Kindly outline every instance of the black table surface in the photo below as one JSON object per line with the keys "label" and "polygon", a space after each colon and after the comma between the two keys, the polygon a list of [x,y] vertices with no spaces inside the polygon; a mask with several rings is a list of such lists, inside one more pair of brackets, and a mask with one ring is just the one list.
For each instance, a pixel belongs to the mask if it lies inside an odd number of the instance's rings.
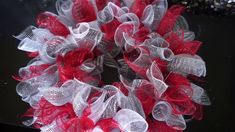
{"label": "black table surface", "polygon": [[[197,39],[203,42],[203,44],[200,50],[199,54],[206,62],[208,72],[205,78],[206,82],[201,84],[207,91],[213,105],[204,108],[204,117],[202,121],[192,121],[187,124],[186,132],[235,132],[235,118],[234,114],[235,110],[235,82],[233,76],[235,73],[235,16],[224,16],[224,17],[200,15],[194,15],[185,13],[184,15],[189,23],[190,29],[196,33]],[[29,25],[35,25],[35,18],[38,13],[45,10],[56,11],[54,6],[55,0],[43,0],[39,1],[33,0],[9,0],[5,1],[1,0],[0,3],[0,125],[0,132],[2,128],[9,130],[24,131],[26,130],[22,127],[20,115],[24,113],[29,107],[26,103],[22,102],[20,97],[16,93],[15,88],[17,81],[13,80],[11,76],[17,74],[19,68],[26,65],[29,60],[24,52],[17,50],[17,44],[20,42],[11,36],[17,34]],[[113,72],[114,69],[106,68],[103,78],[107,83],[117,80],[116,73]],[[27,129],[31,131],[33,129]]]}

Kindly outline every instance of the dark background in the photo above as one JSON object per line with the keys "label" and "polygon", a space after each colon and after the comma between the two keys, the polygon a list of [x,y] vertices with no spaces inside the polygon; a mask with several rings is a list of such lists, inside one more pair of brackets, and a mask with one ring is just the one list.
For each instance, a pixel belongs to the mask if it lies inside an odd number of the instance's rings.
{"label": "dark background", "polygon": [[[186,131],[189,132],[235,132],[235,118],[234,114],[235,110],[235,81],[233,77],[235,73],[235,51],[234,47],[235,43],[235,16],[220,16],[194,15],[185,13],[184,15],[186,18],[192,31],[194,31],[197,35],[197,39],[203,42],[203,45],[200,50],[199,55],[206,61],[208,73],[206,78],[202,78],[207,82],[200,84],[206,89],[213,105],[204,108],[204,119],[201,121],[192,121],[188,123]],[[28,128],[26,129],[21,123],[22,119],[20,117],[27,109],[29,107],[26,103],[22,102],[20,97],[16,94],[15,87],[17,82],[13,80],[11,76],[17,74],[19,68],[26,65],[29,60],[27,58],[24,52],[17,50],[17,44],[20,42],[12,37],[12,35],[16,35],[29,25],[35,25],[35,18],[38,13],[44,11],[44,10],[55,11],[54,4],[55,0],[1,0],[0,3],[0,131],[33,131],[33,129]],[[112,69],[105,69],[104,77],[103,78],[109,82],[115,81],[116,72],[115,74]]]}

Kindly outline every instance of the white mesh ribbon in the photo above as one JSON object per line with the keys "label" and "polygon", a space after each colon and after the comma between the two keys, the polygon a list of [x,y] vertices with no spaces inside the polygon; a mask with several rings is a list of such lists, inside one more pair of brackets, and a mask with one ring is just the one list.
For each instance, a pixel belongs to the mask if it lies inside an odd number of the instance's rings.
{"label": "white mesh ribbon", "polygon": [[148,124],[145,120],[144,118],[134,111],[133,111],[129,109],[121,109],[121,110],[116,113],[116,114],[113,118],[115,121],[119,123],[120,129],[121,127],[124,131],[129,132],[146,132],[148,128]]}
{"label": "white mesh ribbon", "polygon": [[52,38],[45,43],[39,51],[39,53],[40,59],[46,63],[54,63],[58,54],[61,53],[62,53],[66,50],[65,49],[68,51],[67,49],[69,48],[69,42],[65,39],[62,37],[54,37]]}
{"label": "white mesh ribbon", "polygon": [[49,102],[54,105],[57,106],[61,106],[69,102],[71,102],[72,99],[77,90],[77,85],[75,81],[76,80],[70,80],[66,81],[61,87],[51,87],[45,90],[42,90],[43,97]]}
{"label": "white mesh ribbon", "polygon": [[56,3],[56,8],[59,15],[64,16],[68,16],[73,15],[71,13],[72,5],[72,1],[70,0],[57,0]]}
{"label": "white mesh ribbon", "polygon": [[[144,118],[146,117],[142,106],[140,100],[134,95],[134,91],[136,87],[137,88],[137,84],[135,87],[135,84],[134,84],[137,80],[135,80],[131,83],[133,84],[126,84],[128,83],[123,81],[127,81],[123,78],[121,78],[122,82],[125,86],[126,87],[130,89],[128,90],[131,90],[128,95],[129,96],[123,96],[121,99],[120,109],[121,108],[123,108],[132,110],[136,112],[142,116]],[[138,80],[138,82],[142,81],[140,80]]]}
{"label": "white mesh ribbon", "polygon": [[135,39],[132,38],[133,34],[138,31],[138,29],[140,25],[140,21],[137,15],[133,13],[131,13],[125,12],[124,8],[122,9],[117,9],[118,13],[118,16],[116,16],[117,20],[122,23],[117,29],[115,32],[114,38],[116,45],[120,47],[125,46],[125,49],[127,52],[131,50],[129,49],[134,46],[136,44]]}
{"label": "white mesh ribbon", "polygon": [[71,26],[73,26],[75,22],[74,22],[72,14],[72,8],[73,4],[72,0],[57,0],[56,3],[56,9],[58,13],[59,17],[59,20],[63,22],[65,24]]}
{"label": "white mesh ribbon", "polygon": [[183,35],[184,33],[184,41],[193,41],[195,38],[195,33],[191,31],[184,31]]}
{"label": "white mesh ribbon", "polygon": [[116,61],[111,55],[111,54],[108,53],[104,55],[104,65],[111,67],[116,68],[118,69],[119,67],[119,65]]}
{"label": "white mesh ribbon", "polygon": [[173,28],[173,31],[177,31],[181,30],[188,31],[189,29],[189,28],[188,24],[186,20],[183,16],[179,16],[177,19],[175,24]]}
{"label": "white mesh ribbon", "polygon": [[22,124],[27,125],[25,126],[30,126],[34,124],[37,119],[37,117],[34,117],[28,120],[23,121]]}
{"label": "white mesh ribbon", "polygon": [[59,122],[53,121],[52,123],[44,126],[40,128],[41,132],[63,132],[63,130],[59,128],[58,124],[57,123]]}
{"label": "white mesh ribbon", "polygon": [[39,91],[39,87],[41,89],[46,89],[51,86],[57,83],[58,79],[57,67],[54,65],[45,70],[45,71],[42,75],[34,77],[28,80],[22,81],[16,86],[16,90],[18,94],[19,95],[21,96],[23,101],[27,102],[33,107],[36,105],[41,98],[42,97],[42,93]]}
{"label": "white mesh ribbon", "polygon": [[[119,69],[118,67],[118,72],[120,75],[120,80],[122,80],[121,77],[122,76],[126,78],[124,79],[132,80],[138,78],[138,75],[136,74],[135,73],[132,69],[131,70],[125,62],[124,59],[119,59],[118,62],[120,65]],[[122,81],[120,82],[124,83]]]}
{"label": "white mesh ribbon", "polygon": [[[32,77],[32,73],[33,74],[31,70],[30,71],[30,67],[32,67],[45,64],[45,63],[40,60],[36,59],[34,59],[30,61],[27,65],[28,66],[22,67],[20,68],[18,73],[19,77],[24,78],[22,79],[27,78],[25,79]],[[43,72],[43,69],[42,69],[39,71],[39,69],[38,68],[37,72],[42,72]]]}
{"label": "white mesh ribbon", "polygon": [[[122,92],[115,87],[111,85],[107,85],[103,87],[104,90],[102,94],[95,102],[91,104],[91,113],[88,117],[94,121],[95,122],[96,122],[102,117],[104,118],[108,116],[114,116],[117,111],[118,108],[122,108],[129,109],[135,111],[145,118],[145,115],[142,107],[139,100],[133,94],[129,94],[129,96],[125,96]],[[106,98],[104,97],[108,97],[107,100],[103,100]]]}
{"label": "white mesh ribbon", "polygon": [[110,6],[106,6],[102,11],[98,12],[97,17],[98,17],[98,21],[102,23],[106,23],[112,21],[114,17],[114,15],[111,7]]}
{"label": "white mesh ribbon", "polygon": [[182,115],[171,114],[170,116],[166,121],[167,125],[177,130],[185,130],[186,128],[186,123]]}
{"label": "white mesh ribbon", "polygon": [[123,7],[121,8],[113,3],[111,2],[109,2],[105,8],[104,6],[104,9],[98,12],[97,16],[98,22],[102,23],[106,23],[110,22],[115,18],[121,22],[125,22],[128,20],[125,18],[130,18],[131,21],[136,21],[138,24],[137,20],[138,22],[138,18],[135,14],[131,13],[127,13],[129,12],[129,9],[127,7]]}
{"label": "white mesh ribbon", "polygon": [[97,30],[93,28],[90,28],[88,34],[87,33],[86,38],[93,40],[95,40],[96,43],[99,43],[101,40],[103,36],[103,33],[102,32]]}
{"label": "white mesh ribbon", "polygon": [[132,110],[136,112],[140,115],[145,119],[146,117],[142,106],[140,101],[133,93],[129,93],[128,97],[126,99],[125,103],[126,103],[124,108]]}
{"label": "white mesh ribbon", "polygon": [[186,123],[182,115],[177,115],[172,112],[172,108],[170,104],[168,102],[164,101],[159,101],[153,108],[152,112],[153,118],[159,121],[163,121],[166,122],[167,125],[172,127],[173,128],[177,130],[184,130],[186,127]]}
{"label": "white mesh ribbon", "polygon": [[124,95],[123,94],[119,89],[114,86],[110,85],[106,85],[103,87],[101,87],[105,90],[107,90],[107,97],[110,98],[111,96],[111,99],[104,112],[103,113],[101,118],[104,118],[113,117],[116,113],[121,102],[121,97],[122,99]]}
{"label": "white mesh ribbon", "polygon": [[150,83],[146,80],[142,79],[135,79],[131,82],[126,78],[124,78],[121,74],[120,76],[120,80],[124,86],[132,92],[133,91],[137,88],[141,86],[141,85],[145,83]]}
{"label": "white mesh ribbon", "polygon": [[33,30],[38,28],[34,27],[35,26],[29,26],[24,30],[19,34],[20,35],[14,36],[14,37],[20,40],[22,40],[26,38],[28,38],[33,39],[34,37]]}
{"label": "white mesh ribbon", "polygon": [[154,19],[152,25],[151,25],[153,30],[156,30],[160,23],[160,22],[165,14],[168,8],[168,4],[167,0],[157,0],[151,4],[153,4],[154,15]]}
{"label": "white mesh ribbon", "polygon": [[210,105],[211,103],[209,98],[204,89],[199,86],[195,85],[196,84],[191,83],[191,87],[193,90],[192,100],[197,103],[203,105]]}
{"label": "white mesh ribbon", "polygon": [[150,52],[150,56],[153,58],[157,58],[156,57],[163,59],[161,60],[171,61],[173,58],[174,54],[171,50],[170,48],[169,50],[169,43],[161,37],[155,36],[150,36],[155,38],[145,40],[145,41],[142,45],[147,47],[148,48]]}
{"label": "white mesh ribbon", "polygon": [[81,39],[85,37],[89,32],[90,28],[89,24],[85,22],[81,22],[83,23],[79,23],[78,26],[77,24],[75,28],[69,27],[69,29],[71,33],[71,35],[73,35],[75,39]]}
{"label": "white mesh ribbon", "polygon": [[110,97],[106,100],[105,99],[107,92],[108,91],[104,90],[102,91],[102,95],[98,98],[97,99],[95,102],[90,105],[91,113],[88,117],[95,123],[100,119],[105,110],[108,106],[112,99],[113,97],[114,99],[114,95]]}
{"label": "white mesh ribbon", "polygon": [[96,74],[100,75],[103,71],[103,69],[104,57],[102,56],[97,57],[95,60],[89,60],[91,59],[86,60],[80,67],[82,71],[83,70],[89,73],[90,71],[91,73],[91,75],[98,75]]}
{"label": "white mesh ribbon", "polygon": [[113,20],[116,15],[118,15],[119,10],[120,12],[120,7],[119,7],[114,4],[110,2],[109,2],[105,8],[104,6],[104,9],[98,12],[97,17],[98,21],[102,23],[107,23]]}
{"label": "white mesh ribbon", "polygon": [[136,1],[134,0],[123,0],[124,4],[129,8],[131,7],[131,5]]}
{"label": "white mesh ribbon", "polygon": [[78,117],[81,117],[83,113],[83,111],[88,105],[87,100],[90,94],[91,90],[94,87],[90,85],[82,82],[78,80],[74,79],[77,81],[78,91],[75,96],[73,100],[72,99],[72,103],[74,111]]}
{"label": "white mesh ribbon", "polygon": [[118,21],[122,23],[129,22],[133,22],[135,26],[134,31],[138,31],[137,30],[140,25],[139,19],[137,15],[133,13],[126,13],[124,14],[123,14],[117,18]]}
{"label": "white mesh ribbon", "polygon": [[[128,38],[127,37],[127,36],[131,36],[134,32],[134,25],[136,25],[132,22],[126,22],[124,23],[123,23],[120,25],[119,26],[115,32],[114,39],[117,46],[121,47],[125,45],[126,41],[125,38]],[[129,45],[133,43],[130,42],[127,42]],[[124,34],[124,32],[126,37],[125,37],[124,39]]]}
{"label": "white mesh ribbon", "polygon": [[127,33],[123,33],[123,38],[125,42],[124,46],[124,50],[125,48],[126,52],[131,52],[135,47],[136,49],[137,44],[134,38],[133,39],[131,35]]}
{"label": "white mesh ribbon", "polygon": [[148,27],[153,30],[156,30],[160,23],[160,22],[165,14],[167,10],[168,6],[168,4],[167,0],[158,0],[154,1],[151,5],[146,6],[143,12],[142,18],[141,19],[143,24],[147,27]]}
{"label": "white mesh ribbon", "polygon": [[[175,24],[173,28],[173,31],[176,32],[180,39],[181,38],[182,38],[183,35],[183,40],[186,41],[191,41],[195,39],[195,33],[191,31],[189,31],[189,27],[187,22],[185,18],[183,16],[179,16],[177,19]],[[167,36],[168,34],[164,35]],[[168,33],[170,34],[172,33]]]}
{"label": "white mesh ribbon", "polygon": [[169,70],[185,74],[192,74],[199,77],[201,76],[205,76],[206,74],[206,70],[205,63],[200,57],[195,55],[195,56],[185,54],[182,54],[174,56],[173,60],[169,63]]}
{"label": "white mesh ribbon", "polygon": [[87,60],[83,63],[82,64],[80,67],[80,69],[87,72],[88,73],[92,72],[96,67],[97,69],[97,64],[96,66],[95,61],[89,60],[90,59]]}
{"label": "white mesh ribbon", "polygon": [[156,97],[161,97],[163,93],[167,90],[168,86],[167,85],[164,81],[163,75],[162,74],[156,62],[153,62],[148,70],[147,69],[146,76],[147,76],[149,80],[152,84],[154,86],[155,90],[156,94],[155,92]]}
{"label": "white mesh ribbon", "polygon": [[150,27],[152,24],[154,20],[154,9],[153,5],[149,5],[147,6],[146,6],[144,10],[141,18],[141,22],[147,27]]}
{"label": "white mesh ribbon", "polygon": [[36,52],[40,50],[43,45],[43,43],[44,43],[52,37],[55,36],[51,34],[48,30],[44,29],[37,28],[33,26],[30,26],[28,27],[21,33],[17,36],[14,37],[22,41],[20,43],[18,46],[18,49],[21,50],[29,52]]}
{"label": "white mesh ribbon", "polygon": [[71,33],[75,39],[80,39],[87,38],[93,40],[94,40],[98,43],[100,42],[103,35],[103,33],[97,29],[93,27],[92,26],[94,25],[90,25],[94,23],[91,23],[91,24],[85,22],[81,22],[83,23],[78,23],[75,28],[69,27],[69,29]]}
{"label": "white mesh ribbon", "polygon": [[22,39],[28,38],[32,40],[36,41],[40,43],[46,42],[48,39],[54,36],[51,32],[46,29],[38,28],[37,28],[33,26],[28,26],[25,30],[20,33],[19,35],[15,36],[14,37],[20,40],[24,40]]}
{"label": "white mesh ribbon", "polygon": [[98,126],[97,126],[91,131],[94,132],[105,132]]}
{"label": "white mesh ribbon", "polygon": [[[107,116],[108,113],[110,115],[112,112],[112,116],[117,110],[117,108],[129,109],[134,111],[138,113],[144,118],[145,118],[144,110],[143,109],[141,103],[138,98],[134,95],[134,91],[130,91],[128,95],[129,96],[125,96],[119,89],[115,87],[110,85],[107,85],[103,87],[103,88],[108,91],[109,94],[110,92],[114,94],[114,96],[109,105],[106,109],[109,109],[105,111]],[[123,84],[129,88],[129,90],[134,89],[136,86],[129,84],[124,84],[128,82],[123,82]],[[121,76],[122,80],[121,78],[122,81],[127,81]],[[105,116],[104,114],[103,116]]]}
{"label": "white mesh ribbon", "polygon": [[43,43],[47,42],[50,38],[54,37],[54,36],[49,30],[40,28],[39,28],[32,30],[32,31],[34,35],[33,40],[37,41],[38,42],[43,44]]}
{"label": "white mesh ribbon", "polygon": [[160,101],[153,107],[152,114],[153,118],[159,121],[165,121],[169,118],[172,113],[172,108],[170,104],[168,102],[164,101]]}
{"label": "white mesh ribbon", "polygon": [[28,38],[26,38],[22,40],[18,46],[18,49],[23,51],[30,52],[37,52],[41,47],[42,46],[41,43],[34,41]]}
{"label": "white mesh ribbon", "polygon": [[139,56],[135,59],[134,59],[132,63],[141,67],[148,68],[151,64],[151,58],[150,58],[148,53],[143,48],[139,48],[138,47],[137,52],[139,52]]}

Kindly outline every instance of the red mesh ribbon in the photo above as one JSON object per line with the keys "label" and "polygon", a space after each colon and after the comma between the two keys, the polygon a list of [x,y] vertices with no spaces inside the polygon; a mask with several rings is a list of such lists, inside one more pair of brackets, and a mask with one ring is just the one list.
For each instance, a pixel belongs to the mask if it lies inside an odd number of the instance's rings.
{"label": "red mesh ribbon", "polygon": [[116,121],[111,118],[105,118],[107,119],[103,119],[101,120],[96,123],[96,126],[98,126],[105,132],[110,132],[114,129],[119,129],[120,131],[119,125]]}
{"label": "red mesh ribbon", "polygon": [[73,79],[74,77],[80,80],[87,81],[93,78],[90,78],[86,72],[79,69],[79,67],[85,60],[89,59],[93,59],[93,53],[88,51],[89,50],[83,49],[76,49],[78,50],[74,50],[67,53],[64,57],[60,56],[57,57],[57,61],[59,73],[59,75],[61,82],[64,82],[70,79]]}
{"label": "red mesh ribbon", "polygon": [[111,2],[120,7],[121,7],[121,0],[108,0]]}
{"label": "red mesh ribbon", "polygon": [[201,42],[199,41],[191,41],[185,42],[182,37],[181,39],[176,33],[172,32],[173,33],[170,33],[168,37],[166,39],[170,44],[170,49],[176,54],[190,54],[195,55],[200,47],[201,46]]}
{"label": "red mesh ribbon", "polygon": [[154,87],[152,85],[148,84],[146,85],[144,85],[138,88],[136,88],[135,93],[136,97],[137,96],[141,103],[143,107],[145,114],[148,115],[152,112],[153,107],[156,101],[154,97],[155,97],[154,92]]}
{"label": "red mesh ribbon", "polygon": [[150,31],[149,29],[145,27],[141,27],[133,36],[133,37],[137,43],[138,42],[141,43],[145,41],[148,37],[147,35],[151,32]]}
{"label": "red mesh ribbon", "polygon": [[72,14],[77,23],[82,22],[90,22],[96,20],[96,14],[94,8],[92,4],[89,0],[75,0],[73,1]]}
{"label": "red mesh ribbon", "polygon": [[[196,109],[195,105],[194,104],[189,97],[181,92],[177,92],[177,88],[174,92],[170,92],[166,98],[167,100],[171,105],[173,109],[173,111],[175,114],[192,115],[195,113]],[[176,88],[170,87],[171,89],[175,89]]]}
{"label": "red mesh ribbon", "polygon": [[62,23],[58,20],[57,16],[53,14],[48,12],[44,12],[44,13],[39,14],[37,18],[37,25],[40,27],[46,28],[51,32],[56,35],[62,36],[66,37],[69,33],[70,35],[69,29]]}
{"label": "red mesh ribbon", "polygon": [[31,108],[29,108],[25,113],[20,116],[23,117],[30,117],[30,118],[34,116],[35,109]]}
{"label": "red mesh ribbon", "polygon": [[78,118],[74,118],[66,122],[63,126],[65,131],[68,132],[86,132],[93,129],[95,125],[94,124],[92,120],[87,117],[84,116],[79,118],[77,117]]}
{"label": "red mesh ribbon", "polygon": [[162,74],[166,76],[168,72],[168,71],[167,67],[168,69],[167,65],[168,67],[168,62],[159,58],[158,58],[154,59],[154,60],[157,64],[162,73]]}
{"label": "red mesh ribbon", "polygon": [[21,77],[17,76],[13,76],[14,79],[18,81],[28,80],[28,79],[41,75],[44,71],[45,70],[50,66],[52,65],[48,64],[42,64],[40,65],[34,65],[30,66],[28,70],[30,71],[30,75],[25,75],[21,73]]}
{"label": "red mesh ribbon", "polygon": [[105,33],[104,38],[108,40],[112,40],[113,42],[114,38],[114,35],[117,28],[121,23],[117,20],[115,19],[110,22],[106,24],[101,25],[101,29],[103,33],[104,32]]}
{"label": "red mesh ribbon", "polygon": [[179,85],[190,86],[190,81],[185,77],[179,74],[175,73],[170,73],[166,80],[167,84],[172,85],[172,86]]}
{"label": "red mesh ribbon", "polygon": [[157,32],[161,35],[163,35],[171,31],[172,31],[172,30],[177,19],[180,15],[185,9],[185,7],[183,6],[178,5],[175,5],[171,6],[168,10],[160,23],[160,24],[157,29]]}
{"label": "red mesh ribbon", "polygon": [[197,120],[202,120],[203,116],[203,106],[200,105],[195,103],[194,106],[195,104],[196,110],[192,117]]}
{"label": "red mesh ribbon", "polygon": [[171,87],[166,91],[165,95],[166,100],[170,103],[175,113],[175,114],[192,115],[196,110],[196,108],[194,104],[191,100],[192,92],[193,92],[191,86],[190,88],[190,83],[188,79],[183,76],[178,74],[174,74],[174,72],[172,75],[171,73],[167,79],[168,85],[169,83]]}
{"label": "red mesh ribbon", "polygon": [[34,74],[36,76],[42,74],[42,72],[50,66],[52,65],[48,64],[42,64],[40,65],[34,65],[29,67],[29,69],[34,77]]}
{"label": "red mesh ribbon", "polygon": [[[55,120],[63,120],[64,117],[71,118],[76,117],[75,112],[74,114],[73,108],[71,104],[66,104],[62,106],[55,106],[51,104],[46,100],[42,98],[39,102],[38,107],[38,108],[34,110],[34,116],[38,117],[35,123],[35,127],[40,128],[42,124],[43,125],[47,125],[51,123]],[[29,115],[31,113],[26,113],[26,115]],[[27,111],[32,113],[32,110],[29,111]]]}
{"label": "red mesh ribbon", "polygon": [[109,2],[111,2],[120,7],[121,5],[121,4],[120,0],[95,0],[98,11],[102,10],[107,4]]}
{"label": "red mesh ribbon", "polygon": [[33,58],[38,56],[40,54],[37,52],[30,52],[26,54],[29,56],[27,57]]}
{"label": "red mesh ribbon", "polygon": [[146,72],[148,68],[149,67],[141,67],[141,66],[136,64],[132,62],[137,56],[138,58],[138,54],[136,50],[134,50],[130,53],[125,53],[124,55],[124,59],[128,66],[134,71],[138,74],[142,76],[142,77],[146,77]]}
{"label": "red mesh ribbon", "polygon": [[141,17],[144,10],[147,5],[151,4],[154,0],[135,0],[130,8],[130,12],[134,13],[140,18]]}
{"label": "red mesh ribbon", "polygon": [[112,85],[118,88],[124,95],[128,96],[129,91],[127,89],[121,82],[114,82]]}
{"label": "red mesh ribbon", "polygon": [[108,0],[95,0],[98,11],[102,10],[107,4],[108,2]]}

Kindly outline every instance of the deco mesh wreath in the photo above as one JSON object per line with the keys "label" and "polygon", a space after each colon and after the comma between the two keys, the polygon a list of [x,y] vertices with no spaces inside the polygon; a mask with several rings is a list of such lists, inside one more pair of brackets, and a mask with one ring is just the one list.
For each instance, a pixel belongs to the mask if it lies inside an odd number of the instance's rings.
{"label": "deco mesh wreath", "polygon": [[[190,81],[206,74],[205,62],[196,54],[202,42],[194,40],[195,36],[193,32],[189,31],[188,25],[185,19],[180,14],[184,11],[184,7],[177,5],[168,8],[167,0],[95,0],[57,0],[56,5],[58,15],[50,12],[41,13],[37,18],[37,23],[38,27],[30,26],[19,35],[15,37],[21,41],[17,49],[29,52],[29,57],[33,58],[26,66],[19,69],[19,76],[14,78],[20,81],[16,88],[17,93],[22,97],[22,100],[30,104],[31,108],[23,116],[31,118],[22,123],[26,125],[33,125],[42,131],[51,132],[69,131],[70,132],[125,132],[143,132],[147,131],[152,132],[168,132],[183,131],[186,127],[186,121],[202,118],[202,105],[209,105],[210,102],[204,90]],[[115,82],[109,85],[104,85],[101,78],[101,74],[103,70],[103,65],[116,68],[119,74],[120,82]]]}

